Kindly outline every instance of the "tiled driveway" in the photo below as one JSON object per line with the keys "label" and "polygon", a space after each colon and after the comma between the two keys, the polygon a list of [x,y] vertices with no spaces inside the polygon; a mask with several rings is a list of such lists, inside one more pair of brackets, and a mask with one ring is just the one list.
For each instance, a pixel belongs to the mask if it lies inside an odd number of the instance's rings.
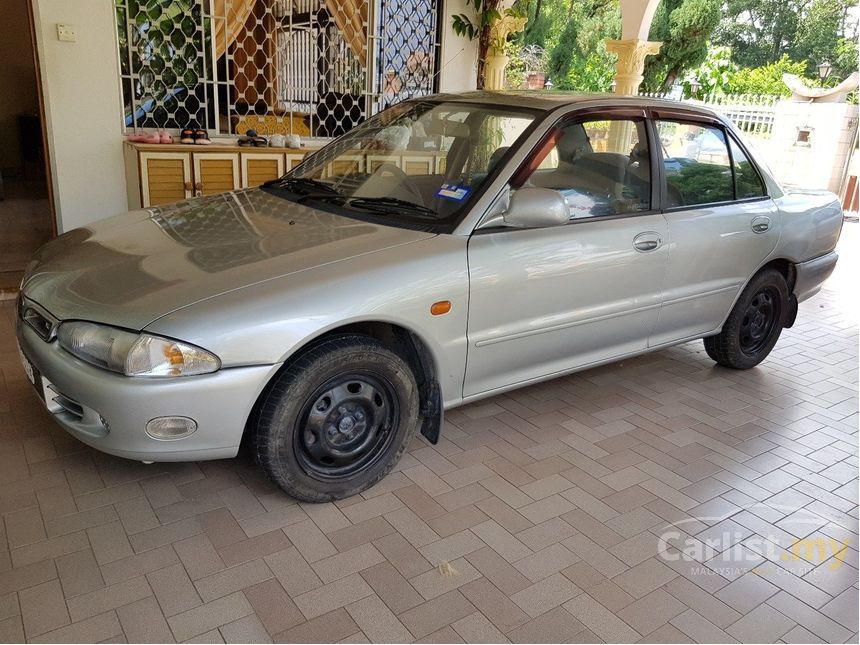
{"label": "tiled driveway", "polygon": [[[0,564],[0,640],[9,641],[278,641],[613,641],[858,641],[857,356],[857,224],[846,224],[842,246],[844,261],[821,295],[803,305],[796,327],[784,333],[775,353],[760,368],[744,373],[715,368],[698,342],[522,390],[449,413],[442,443],[435,448],[417,440],[396,472],[362,497],[327,505],[298,505],[265,481],[247,458],[205,463],[148,466],[109,457],[83,447],[55,427],[25,383],[14,345],[11,307],[0,308]],[[448,561],[457,574],[442,575],[436,565]]]}

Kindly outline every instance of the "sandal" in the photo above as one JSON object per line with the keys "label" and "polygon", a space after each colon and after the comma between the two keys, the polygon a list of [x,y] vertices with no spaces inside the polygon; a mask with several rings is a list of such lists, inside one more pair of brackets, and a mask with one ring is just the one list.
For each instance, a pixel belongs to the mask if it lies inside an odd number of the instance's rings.
{"label": "sandal", "polygon": [[174,137],[165,131],[161,131],[159,137],[160,135],[160,144],[174,144]]}
{"label": "sandal", "polygon": [[[238,139],[238,145],[241,147],[262,147],[267,145],[266,140],[258,135],[258,132],[254,129],[248,129],[245,134],[245,136]],[[260,143],[261,139],[263,143]]]}
{"label": "sandal", "polygon": [[158,132],[148,133],[144,132],[144,133],[128,135],[128,142],[150,144],[156,144],[162,142]]}
{"label": "sandal", "polygon": [[203,129],[196,129],[194,132],[194,143],[198,145],[209,145],[212,143],[210,139],[207,131]]}
{"label": "sandal", "polygon": [[181,130],[180,139],[180,143],[185,144],[194,144],[194,136],[195,130],[191,128],[185,128]]}

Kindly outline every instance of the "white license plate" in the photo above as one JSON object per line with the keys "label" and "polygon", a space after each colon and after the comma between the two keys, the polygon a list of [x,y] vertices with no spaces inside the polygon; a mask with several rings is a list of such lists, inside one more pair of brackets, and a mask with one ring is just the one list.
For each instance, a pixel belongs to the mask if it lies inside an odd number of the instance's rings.
{"label": "white license plate", "polygon": [[33,366],[32,365],[21,350],[19,349],[19,353],[24,371],[28,379],[32,385],[36,386],[36,378]]}

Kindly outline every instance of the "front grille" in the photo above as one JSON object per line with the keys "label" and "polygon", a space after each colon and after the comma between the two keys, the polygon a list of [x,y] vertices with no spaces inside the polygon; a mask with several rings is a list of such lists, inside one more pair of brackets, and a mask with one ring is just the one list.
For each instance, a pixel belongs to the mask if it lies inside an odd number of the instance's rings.
{"label": "front grille", "polygon": [[28,324],[44,341],[51,341],[55,337],[58,324],[58,321],[45,312],[41,311],[25,300],[21,299],[19,306],[19,314],[22,320]]}

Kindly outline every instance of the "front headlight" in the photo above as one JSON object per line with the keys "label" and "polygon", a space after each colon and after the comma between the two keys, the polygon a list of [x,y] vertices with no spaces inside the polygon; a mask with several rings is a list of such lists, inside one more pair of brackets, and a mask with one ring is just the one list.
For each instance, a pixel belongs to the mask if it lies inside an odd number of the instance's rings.
{"label": "front headlight", "polygon": [[58,330],[58,340],[61,347],[85,362],[129,376],[144,376],[165,377],[199,375],[216,371],[220,368],[220,361],[216,356],[200,348],[174,340],[146,334],[138,334],[108,326],[85,322],[67,322],[61,324]]}

